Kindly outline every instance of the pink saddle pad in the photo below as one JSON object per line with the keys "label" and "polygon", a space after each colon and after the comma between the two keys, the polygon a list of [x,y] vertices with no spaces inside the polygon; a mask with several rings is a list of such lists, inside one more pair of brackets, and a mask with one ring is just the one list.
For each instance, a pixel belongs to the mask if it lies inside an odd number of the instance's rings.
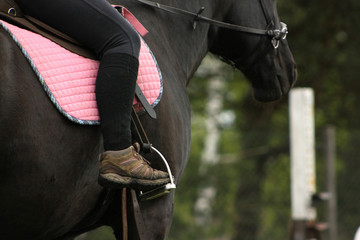
{"label": "pink saddle pad", "polygon": [[[10,35],[20,48],[22,52],[30,64],[47,94],[58,110],[69,119],[74,122],[85,125],[94,125],[99,124],[99,117],[95,95],[95,83],[99,62],[94,60],[83,57],[73,53],[51,41],[37,34],[10,24],[0,20],[0,24]],[[141,37],[141,45],[139,61],[139,69],[137,82],[152,107],[156,106],[160,100],[163,90],[161,73],[152,52]],[[134,99],[134,104],[138,104],[136,99]]]}

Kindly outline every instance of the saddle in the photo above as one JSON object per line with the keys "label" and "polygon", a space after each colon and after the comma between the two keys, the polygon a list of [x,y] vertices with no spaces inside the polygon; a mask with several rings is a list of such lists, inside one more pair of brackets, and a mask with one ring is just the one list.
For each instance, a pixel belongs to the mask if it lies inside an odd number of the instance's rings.
{"label": "saddle", "polygon": [[0,0],[0,18],[10,23],[26,29],[41,35],[47,38],[68,50],[81,56],[92,59],[96,59],[95,55],[81,44],[74,39],[67,35],[55,29],[43,22],[28,15],[24,14],[20,8],[15,1],[11,0]]}
{"label": "saddle", "polygon": [[[45,38],[50,40],[65,49],[75,54],[90,60],[97,60],[95,54],[86,48],[80,43],[71,37],[63,33],[43,22],[31,16],[24,14],[20,8],[14,0],[0,0],[0,19],[11,24],[40,35]],[[112,6],[131,23],[141,36],[145,36],[148,32],[142,25],[127,9],[120,6]],[[153,109],[154,105],[150,105],[146,95],[137,83],[135,94],[137,99],[141,104],[142,107],[136,109],[144,109],[152,118],[156,118],[156,114]],[[142,86],[144,89],[144,84],[141,82]],[[142,42],[142,45],[147,45]]]}

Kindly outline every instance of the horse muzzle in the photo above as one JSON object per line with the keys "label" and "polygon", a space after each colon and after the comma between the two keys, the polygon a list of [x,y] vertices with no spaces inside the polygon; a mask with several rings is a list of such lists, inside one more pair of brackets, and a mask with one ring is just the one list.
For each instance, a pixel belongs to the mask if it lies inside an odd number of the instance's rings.
{"label": "horse muzzle", "polygon": [[249,79],[252,85],[253,89],[253,96],[257,101],[264,102],[269,102],[278,100],[286,95],[289,91],[294,85],[297,79],[297,69],[296,64],[289,50],[290,55],[278,55],[276,59],[271,63],[272,67],[264,68],[265,63],[262,61],[270,61],[265,59],[259,62],[251,68],[244,71],[245,76]]}

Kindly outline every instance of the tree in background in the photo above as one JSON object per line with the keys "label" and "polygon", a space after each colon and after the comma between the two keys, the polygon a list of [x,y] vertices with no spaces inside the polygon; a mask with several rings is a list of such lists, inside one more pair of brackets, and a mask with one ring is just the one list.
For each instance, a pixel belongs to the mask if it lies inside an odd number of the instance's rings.
{"label": "tree in background", "polygon": [[[212,205],[213,211],[207,227],[198,227],[194,221],[194,205],[197,189],[206,178],[196,178],[203,138],[206,134],[198,121],[204,115],[206,79],[193,79],[189,86],[194,119],[192,152],[188,168],[177,192],[176,211],[172,239],[287,239],[290,217],[290,204],[288,116],[287,98],[277,102],[268,104],[257,103],[252,100],[249,88],[241,74],[236,73],[234,79],[228,79],[224,109],[235,112],[236,119],[231,129],[224,129],[219,153],[223,156],[218,164],[210,174],[217,179],[217,194]],[[356,106],[360,99],[360,85],[358,69],[360,65],[359,31],[360,21],[360,2],[355,0],[336,1],[332,0],[325,2],[319,1],[295,0],[293,1],[279,1],[279,14],[289,27],[289,42],[298,65],[299,77],[296,87],[313,87],[315,94],[315,103],[318,191],[324,190],[324,162],[322,133],[326,125],[330,124],[336,127],[338,194],[338,208],[339,240],[351,239],[359,224],[360,205],[356,201],[360,198],[358,170],[360,166],[357,147],[360,142],[359,127],[360,112]],[[319,207],[319,220],[325,221],[323,209]],[[231,154],[232,161],[227,161],[226,154]],[[186,205],[186,211],[181,207]]]}

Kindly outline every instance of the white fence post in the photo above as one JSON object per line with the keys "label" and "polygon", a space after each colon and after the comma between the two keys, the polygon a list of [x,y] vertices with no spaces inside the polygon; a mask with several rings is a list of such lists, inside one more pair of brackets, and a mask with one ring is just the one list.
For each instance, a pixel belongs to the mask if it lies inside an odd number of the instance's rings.
{"label": "white fence post", "polygon": [[290,93],[289,105],[290,107],[289,113],[290,121],[290,146],[291,168],[291,196],[292,218],[295,221],[299,221],[314,220],[316,217],[316,210],[311,205],[311,199],[316,190],[315,163],[315,152],[314,113],[314,94],[312,88],[294,88]]}

